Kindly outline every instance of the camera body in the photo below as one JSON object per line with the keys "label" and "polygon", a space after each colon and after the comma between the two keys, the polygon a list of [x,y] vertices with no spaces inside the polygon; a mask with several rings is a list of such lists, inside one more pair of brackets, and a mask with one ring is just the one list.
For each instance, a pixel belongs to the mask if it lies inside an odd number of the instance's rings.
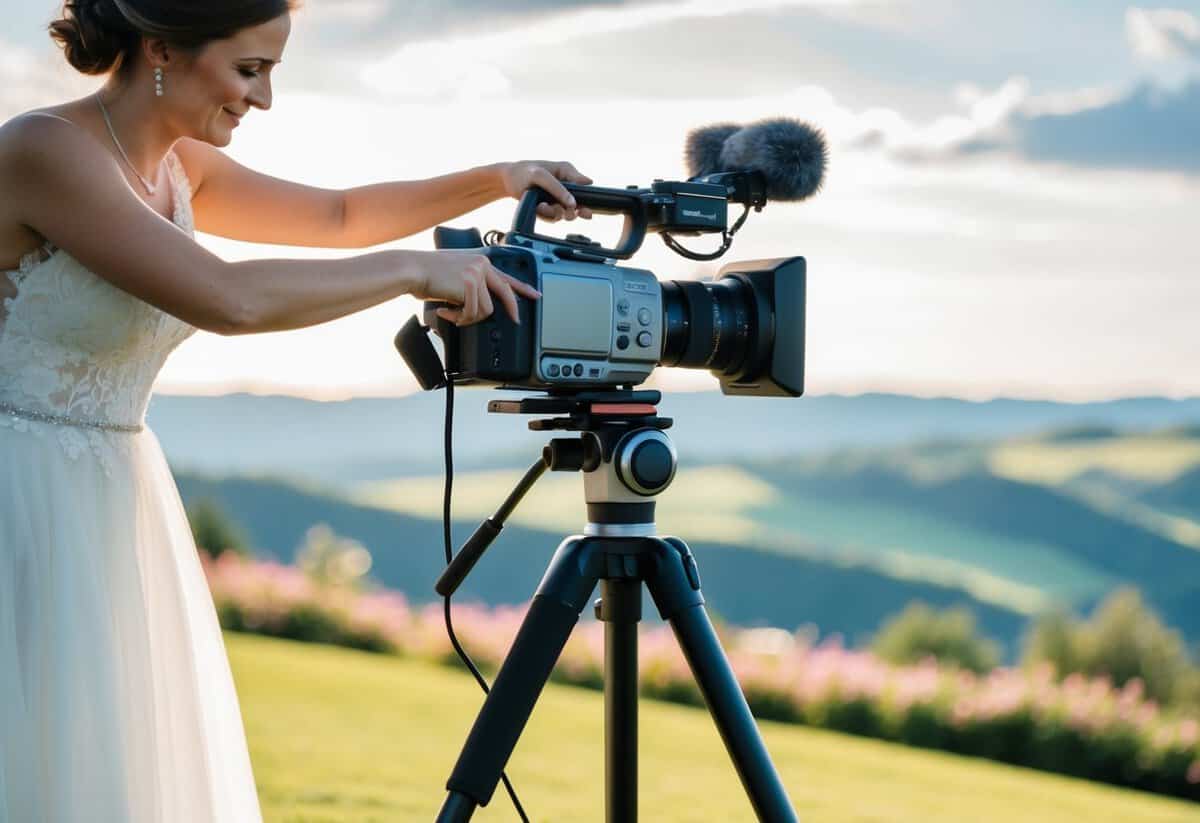
{"label": "camera body", "polygon": [[[539,301],[517,297],[520,324],[499,308],[482,322],[460,327],[436,315],[440,303],[426,302],[421,324],[415,318],[398,334],[396,344],[425,389],[434,388],[450,380],[459,385],[488,385],[564,393],[632,387],[644,382],[658,365],[708,369],[726,394],[796,397],[803,394],[806,266],[802,256],[726,264],[712,281],[660,280],[651,271],[617,263],[635,254],[648,232],[659,232],[674,250],[672,236],[723,232],[726,249],[734,231],[726,227],[726,202],[737,199],[749,210],[764,203],[761,174],[728,173],[686,182],[657,181],[649,188],[614,189],[566,184],[578,203],[598,213],[623,214],[626,219],[620,242],[610,249],[575,233],[559,239],[534,232],[537,205],[553,200],[543,189],[531,188],[521,200],[511,231],[486,244],[477,229],[436,228],[434,238],[437,249],[470,250],[486,256],[495,268],[541,291]],[[443,342],[444,368],[424,336],[424,328],[431,328]]]}
{"label": "camera body", "polygon": [[526,244],[485,247],[478,250],[498,269],[537,288],[543,297],[535,302],[518,296],[520,324],[516,324],[501,308],[480,323],[459,328],[435,315],[436,304],[426,305],[424,321],[436,330],[445,345],[447,370],[458,384],[484,384],[517,386],[534,389],[581,389],[644,383],[661,358],[664,332],[663,288],[652,272],[603,260],[588,261],[561,254],[563,247],[530,240]]}

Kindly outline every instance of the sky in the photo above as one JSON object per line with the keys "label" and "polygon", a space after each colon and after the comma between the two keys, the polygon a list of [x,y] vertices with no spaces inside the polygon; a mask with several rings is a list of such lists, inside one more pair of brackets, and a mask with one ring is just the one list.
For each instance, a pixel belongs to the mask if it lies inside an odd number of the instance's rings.
{"label": "sky", "polygon": [[[750,218],[722,262],[701,265],[676,256],[652,236],[631,263],[667,279],[709,277],[726,261],[801,255],[808,260],[806,380],[809,393],[885,391],[978,398],[1013,396],[1076,401],[1135,395],[1200,395],[1200,1],[1146,8],[1105,0],[895,0],[629,0],[620,3],[537,0],[306,0],[274,80],[275,102],[270,112],[251,111],[226,151],[238,161],[270,174],[328,188],[431,177],[488,163],[525,159],[569,160],[603,186],[646,185],[655,178],[686,179],[682,146],[689,130],[711,123],[792,116],[823,129],[831,147],[823,190],[805,203],[773,203]],[[390,344],[395,331],[418,306],[402,298],[350,317],[306,330],[229,338],[199,332],[170,358],[157,385],[164,392],[208,393],[246,389],[327,398],[406,393],[416,386]],[[59,6],[42,0],[0,0],[0,119],[91,92],[98,81],[74,75],[44,32]],[[200,234],[199,241],[223,258],[345,256],[353,252],[263,247]],[[450,222],[450,226],[506,229],[516,202],[506,199]],[[654,384],[673,390],[714,388],[707,373],[659,369]],[[614,240],[620,221],[606,217],[544,228]],[[386,245],[430,250],[431,231]]]}

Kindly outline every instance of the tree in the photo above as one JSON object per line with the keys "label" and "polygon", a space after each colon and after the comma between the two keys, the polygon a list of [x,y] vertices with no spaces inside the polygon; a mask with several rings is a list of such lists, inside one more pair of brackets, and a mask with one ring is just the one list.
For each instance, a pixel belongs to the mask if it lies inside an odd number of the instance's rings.
{"label": "tree", "polygon": [[872,651],[881,658],[897,664],[914,663],[931,656],[943,663],[952,664],[976,672],[986,672],[999,663],[1000,651],[997,643],[977,633],[974,615],[964,607],[956,607],[939,612],[920,602],[914,602],[905,608],[903,612],[887,621],[873,640]]}
{"label": "tree", "polygon": [[372,565],[372,559],[368,550],[357,541],[339,536],[325,523],[320,523],[309,528],[297,553],[296,562],[311,579],[319,583],[355,587],[361,584],[361,580]]}
{"label": "tree", "polygon": [[1051,663],[1058,674],[1063,675],[1080,670],[1081,665],[1079,643],[1076,637],[1077,629],[1069,615],[1059,608],[1043,615],[1036,620],[1026,634],[1024,641],[1024,661],[1029,665],[1045,662]]}
{"label": "tree", "polygon": [[1061,676],[1075,671],[1091,676],[1108,676],[1118,687],[1135,678],[1142,680],[1147,696],[1162,703],[1193,699],[1188,693],[1195,689],[1196,675],[1184,643],[1178,632],[1164,625],[1155,613],[1147,607],[1136,589],[1122,588],[1112,593],[1099,604],[1087,620],[1073,620],[1060,613],[1045,616],[1038,620],[1026,638],[1024,658],[1029,665],[1049,661]]}
{"label": "tree", "polygon": [[249,541],[241,527],[212,499],[205,498],[195,501],[187,510],[187,515],[197,548],[215,559],[227,551],[243,556],[248,556],[252,553],[249,547]]}

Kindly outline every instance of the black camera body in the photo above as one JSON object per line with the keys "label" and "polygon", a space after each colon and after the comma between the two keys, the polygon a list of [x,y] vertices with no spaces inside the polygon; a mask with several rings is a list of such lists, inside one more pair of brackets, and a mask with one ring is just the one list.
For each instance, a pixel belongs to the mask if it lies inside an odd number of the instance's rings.
{"label": "black camera body", "polygon": [[630,267],[560,258],[541,243],[526,245],[500,245],[478,249],[496,268],[540,290],[541,300],[518,299],[520,324],[515,323],[503,309],[481,322],[460,328],[434,315],[437,304],[426,305],[425,321],[434,328],[444,342],[447,368],[457,383],[519,386],[536,389],[565,388],[597,388],[643,382],[657,365],[662,347],[662,288],[651,272]]}
{"label": "black camera body", "polygon": [[[518,296],[519,325],[500,308],[484,321],[461,328],[435,315],[440,303],[426,302],[422,320],[443,340],[445,376],[457,385],[482,385],[559,392],[631,388],[645,381],[658,365],[710,369],[727,395],[799,396],[803,393],[806,265],[802,256],[725,264],[713,281],[661,281],[650,271],[616,263],[635,254],[648,232],[688,235],[725,232],[728,246],[727,203],[732,198],[762,208],[762,185],[753,174],[738,173],[685,182],[656,181],[651,188],[612,189],[567,184],[578,204],[599,213],[626,215],[619,246],[610,250],[578,234],[556,239],[533,232],[538,204],[552,200],[547,192],[534,187],[522,199],[511,229],[500,242],[485,245],[477,229],[435,229],[435,246],[440,249],[478,250],[499,270],[538,289],[543,295],[537,302]],[[397,346],[423,383],[438,384],[432,375],[424,380],[415,354],[420,328],[411,324],[397,337]]]}

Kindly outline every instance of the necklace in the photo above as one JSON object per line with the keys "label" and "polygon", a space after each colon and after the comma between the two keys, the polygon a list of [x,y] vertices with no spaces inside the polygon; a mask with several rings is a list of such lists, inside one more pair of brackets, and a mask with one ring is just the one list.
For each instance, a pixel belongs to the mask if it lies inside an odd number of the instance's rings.
{"label": "necklace", "polygon": [[157,187],[151,183],[143,176],[138,171],[132,163],[116,135],[106,108],[97,93],[95,98],[100,109],[110,135],[121,156],[129,168],[143,185],[150,195],[154,195]]}

